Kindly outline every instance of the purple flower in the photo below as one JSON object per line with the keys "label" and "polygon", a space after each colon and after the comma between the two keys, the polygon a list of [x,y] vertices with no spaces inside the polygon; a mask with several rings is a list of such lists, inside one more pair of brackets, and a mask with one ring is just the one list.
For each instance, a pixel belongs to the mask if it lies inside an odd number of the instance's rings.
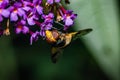
{"label": "purple flower", "polygon": [[38,36],[40,35],[38,31],[37,30],[34,34],[33,32],[30,38],[30,42],[31,46],[33,41],[37,41],[39,37]]}
{"label": "purple flower", "polygon": [[45,36],[45,30],[50,30],[52,28],[54,16],[53,13],[49,13],[48,15],[42,15],[42,17],[44,20],[44,22],[40,25],[41,31],[40,29],[40,34],[41,36]]}
{"label": "purple flower", "polygon": [[9,4],[9,0],[0,0],[0,6],[4,5],[8,5]]}
{"label": "purple flower", "polygon": [[24,34],[28,33],[29,32],[29,28],[26,26],[18,26],[16,29],[16,34],[18,34],[22,32]]}
{"label": "purple flower", "polygon": [[43,8],[44,7],[40,6],[42,2],[42,0],[33,0],[32,2],[28,1],[26,1],[22,0],[21,2],[23,3],[24,9],[23,7],[24,10],[33,12],[35,15],[36,13],[40,15],[43,14]]}
{"label": "purple flower", "polygon": [[[14,25],[16,34],[22,33],[25,34],[29,33],[31,35],[30,39],[30,43],[31,45],[33,41],[37,41],[39,37],[40,36],[44,37],[46,36],[45,33],[46,30],[51,30],[53,27],[55,22],[55,25],[58,24],[62,26],[64,26],[64,30],[66,30],[71,26],[73,25],[74,21],[74,19],[78,16],[72,12],[74,11],[68,11],[64,8],[60,2],[62,0],[46,0],[46,2],[45,4],[43,0],[0,0],[0,22],[2,25],[0,25],[0,32],[0,36],[4,34],[4,32],[7,36],[10,32],[9,31],[9,26],[12,27],[8,24],[11,23],[13,25],[11,21],[12,21],[16,24]],[[7,18],[6,29],[7,30],[2,29],[2,26],[5,24],[1,23],[4,19],[5,18]],[[37,26],[38,28],[33,29],[35,27],[33,26]],[[32,32],[32,29],[35,30],[36,31]],[[33,28],[29,28],[32,26]],[[56,7],[57,9],[53,8]],[[10,22],[9,20],[10,18]],[[46,10],[43,10],[44,9]]]}
{"label": "purple flower", "polygon": [[35,25],[35,20],[36,20],[40,19],[35,15],[34,15],[31,13],[30,12],[31,15],[27,17],[27,21],[29,25]]}
{"label": "purple flower", "polygon": [[43,18],[45,23],[53,23],[54,15],[53,13],[49,13],[48,15],[42,15],[42,19]]}
{"label": "purple flower", "polygon": [[69,27],[73,25],[74,21],[73,21],[77,16],[77,14],[73,14],[73,11],[68,10],[67,12],[66,10],[66,14],[64,14],[63,18],[63,22],[65,22],[65,25],[64,30],[68,29]]}
{"label": "purple flower", "polygon": [[53,4],[54,1],[57,3],[59,3],[61,0],[47,0],[48,5],[49,4]]}
{"label": "purple flower", "polygon": [[23,26],[22,31],[24,34],[28,33],[29,32],[29,28],[27,26]]}
{"label": "purple flower", "polygon": [[25,15],[26,15],[24,9],[22,8],[22,4],[18,2],[14,3],[14,5],[9,7],[10,12],[11,10],[10,19],[12,21],[17,21],[18,19],[18,15],[21,17]]}
{"label": "purple flower", "polygon": [[17,23],[16,28],[15,32],[16,30],[16,34],[18,34],[22,32],[24,34],[28,33],[29,31],[29,29],[26,25],[25,27],[26,23],[26,22],[22,20],[21,21]]}
{"label": "purple flower", "polygon": [[29,0],[29,2],[26,0],[27,1],[21,0],[21,4],[22,4],[21,8],[26,11],[30,11],[32,9],[29,5],[31,4]]}
{"label": "purple flower", "polygon": [[41,27],[40,34],[43,38],[45,36],[45,32],[46,30],[50,30],[52,28],[52,24],[50,23],[42,23],[40,27]]}
{"label": "purple flower", "polygon": [[10,13],[9,10],[5,9],[3,8],[5,7],[0,7],[0,22],[3,21],[3,17],[2,16],[4,16],[6,18],[8,18]]}
{"label": "purple flower", "polygon": [[40,7],[42,0],[33,0],[33,3],[32,3],[34,7],[33,10],[34,14],[35,13],[37,12],[39,15],[43,14],[43,7],[41,5]]}

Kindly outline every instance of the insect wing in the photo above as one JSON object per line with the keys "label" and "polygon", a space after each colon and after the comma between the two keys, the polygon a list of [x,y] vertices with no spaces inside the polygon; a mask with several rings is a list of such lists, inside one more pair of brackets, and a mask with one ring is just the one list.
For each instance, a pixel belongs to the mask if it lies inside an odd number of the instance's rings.
{"label": "insect wing", "polygon": [[77,32],[75,32],[69,33],[73,35],[73,40],[74,40],[82,36],[87,34],[93,30],[90,28],[86,29],[80,30]]}
{"label": "insect wing", "polygon": [[59,58],[62,53],[62,49],[58,47],[52,47],[51,52],[51,59],[53,63],[56,63],[57,62]]}

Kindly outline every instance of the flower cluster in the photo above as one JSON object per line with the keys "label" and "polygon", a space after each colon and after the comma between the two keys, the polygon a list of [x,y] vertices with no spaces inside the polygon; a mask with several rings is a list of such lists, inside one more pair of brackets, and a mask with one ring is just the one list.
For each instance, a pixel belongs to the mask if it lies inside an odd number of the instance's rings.
{"label": "flower cluster", "polygon": [[[77,14],[74,14],[72,10],[66,10],[61,3],[61,0],[0,0],[0,36],[3,35],[8,35],[10,34],[10,30],[9,32],[11,25],[12,25],[14,29],[16,34],[20,34],[21,33],[26,34],[30,34],[30,44],[32,44],[32,42],[38,40],[38,39],[40,36],[45,37],[45,32],[46,30],[50,30],[54,28],[59,28],[53,24],[57,23],[60,24],[61,24],[63,28],[64,31],[68,30],[73,24],[74,22],[74,20],[77,16]],[[3,27],[4,25],[1,23],[6,22],[6,26],[7,27]],[[32,30],[32,29],[37,26],[37,28],[36,30]],[[69,3],[69,0],[65,0],[66,3]]]}

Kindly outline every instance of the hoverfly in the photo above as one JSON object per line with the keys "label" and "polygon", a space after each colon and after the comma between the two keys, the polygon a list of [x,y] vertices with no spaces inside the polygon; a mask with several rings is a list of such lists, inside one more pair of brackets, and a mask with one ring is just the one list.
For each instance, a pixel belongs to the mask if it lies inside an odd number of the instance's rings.
{"label": "hoverfly", "polygon": [[55,29],[53,30],[47,30],[45,31],[46,39],[47,42],[52,45],[51,52],[51,59],[53,63],[56,63],[60,54],[61,54],[62,50],[63,49],[70,44],[72,40],[75,40],[78,36],[82,36],[86,34],[87,34],[93,30],[90,28],[89,28],[87,29],[80,30],[76,32],[66,33],[61,32]]}

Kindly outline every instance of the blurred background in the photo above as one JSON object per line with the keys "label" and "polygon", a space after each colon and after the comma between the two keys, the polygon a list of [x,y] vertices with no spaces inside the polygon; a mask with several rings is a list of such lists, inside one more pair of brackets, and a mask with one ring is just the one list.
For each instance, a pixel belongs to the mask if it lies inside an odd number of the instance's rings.
{"label": "blurred background", "polygon": [[0,38],[0,80],[120,80],[119,74],[120,72],[120,63],[119,58],[120,54],[119,45],[120,38],[119,37],[119,19],[118,2],[115,0],[70,0],[71,4],[69,5],[65,5],[67,9],[70,9],[74,11],[74,13],[77,13],[78,15],[77,19],[76,19],[74,27],[72,27],[72,31],[77,31],[81,29],[90,28],[94,29],[93,30],[92,32],[82,37],[71,43],[71,45],[64,49],[63,54],[60,58],[58,62],[55,64],[52,63],[50,59],[50,46],[46,42],[41,39],[39,41],[35,42],[31,46],[29,43],[29,36],[21,35],[23,34],[17,35],[13,34],[9,36],[4,36]]}

